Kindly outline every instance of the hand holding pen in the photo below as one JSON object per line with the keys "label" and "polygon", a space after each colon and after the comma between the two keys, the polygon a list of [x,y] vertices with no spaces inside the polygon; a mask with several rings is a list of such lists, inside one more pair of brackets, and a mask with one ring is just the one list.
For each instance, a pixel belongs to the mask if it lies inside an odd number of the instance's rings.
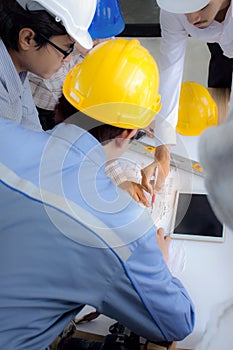
{"label": "hand holding pen", "polygon": [[[151,194],[152,197],[153,195],[152,201],[154,204],[156,192],[155,189],[155,187],[157,191],[158,168],[158,164],[157,160],[154,160],[154,161],[142,169],[141,168],[141,173],[142,179],[141,184],[144,190]],[[153,180],[153,184],[152,186],[152,182]]]}
{"label": "hand holding pen", "polygon": [[158,165],[156,165],[154,175],[153,179],[152,177],[153,183],[152,191],[151,204],[151,213],[153,212],[154,204],[156,196],[155,189],[155,187],[158,175]]}

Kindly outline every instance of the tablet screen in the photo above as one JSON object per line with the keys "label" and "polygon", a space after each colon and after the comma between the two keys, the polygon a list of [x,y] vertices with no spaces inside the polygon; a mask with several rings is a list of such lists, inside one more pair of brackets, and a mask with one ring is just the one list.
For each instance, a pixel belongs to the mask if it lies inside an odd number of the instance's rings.
{"label": "tablet screen", "polygon": [[179,238],[197,239],[206,240],[210,240],[223,241],[223,226],[217,218],[210,205],[206,194],[194,193],[179,193],[178,195],[176,211],[175,216],[175,222],[174,227],[173,236],[182,236]]}

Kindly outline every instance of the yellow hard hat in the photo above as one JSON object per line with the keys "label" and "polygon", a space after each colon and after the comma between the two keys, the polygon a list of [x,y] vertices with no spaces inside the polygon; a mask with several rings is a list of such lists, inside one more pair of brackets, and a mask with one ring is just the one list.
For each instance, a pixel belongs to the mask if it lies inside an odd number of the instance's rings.
{"label": "yellow hard hat", "polygon": [[159,85],[159,74],[157,64],[146,48],[141,45],[139,41],[134,39],[130,40],[120,38],[107,41],[98,45],[88,53],[82,62],[74,67],[68,74],[63,85],[63,92],[67,100],[76,108],[91,117],[101,122],[122,128],[133,129],[145,128],[150,123],[161,108],[160,97],[158,93]]}
{"label": "yellow hard hat", "polygon": [[217,106],[215,102],[206,88],[202,85],[196,82],[184,82],[181,87],[180,97],[179,104],[178,121],[176,129],[178,133],[188,136],[196,136],[201,134],[207,127],[217,125],[218,121],[218,111]]}

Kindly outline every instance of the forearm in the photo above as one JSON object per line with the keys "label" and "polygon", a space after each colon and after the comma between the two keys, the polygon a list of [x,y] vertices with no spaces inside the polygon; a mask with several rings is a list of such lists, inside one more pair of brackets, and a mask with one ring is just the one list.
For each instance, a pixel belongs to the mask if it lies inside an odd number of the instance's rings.
{"label": "forearm", "polygon": [[176,127],[178,115],[178,109],[180,90],[183,74],[183,69],[188,35],[179,20],[179,17],[173,14],[169,14],[161,10],[161,23],[162,35],[160,47],[159,69],[160,75],[160,90],[162,106],[161,110],[155,119],[155,129],[156,145],[167,144],[176,144]]}
{"label": "forearm", "polygon": [[156,248],[155,238],[146,238],[144,244],[148,247],[144,250],[142,246],[137,249],[133,255],[125,264],[127,275],[120,274],[115,275],[104,301],[102,312],[110,316],[114,314],[116,319],[123,324],[136,333],[144,337],[153,341],[168,340],[181,340],[191,333],[194,323],[194,310],[192,302],[181,282],[172,276],[168,270],[158,247]]}

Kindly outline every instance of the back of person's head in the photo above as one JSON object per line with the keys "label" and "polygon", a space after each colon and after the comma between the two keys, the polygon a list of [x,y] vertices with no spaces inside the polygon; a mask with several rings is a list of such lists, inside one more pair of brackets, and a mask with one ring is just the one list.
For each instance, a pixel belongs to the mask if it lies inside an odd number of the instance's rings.
{"label": "back of person's head", "polygon": [[[18,36],[19,31],[25,27],[30,28],[37,34],[42,34],[48,38],[54,35],[62,35],[69,34],[72,38],[80,43],[85,48],[90,49],[93,44],[88,29],[94,16],[96,8],[96,0],[41,0],[1,0],[0,7],[0,36],[7,47],[17,50]],[[36,35],[35,39],[39,45],[44,44],[42,38],[40,38],[41,43]]]}
{"label": "back of person's head", "polygon": [[63,86],[63,92],[67,100],[76,108],[90,117],[103,123],[118,127],[125,129],[141,129],[148,126],[160,109],[160,96],[158,92],[159,86],[159,74],[157,65],[154,59],[147,50],[142,46],[138,40],[117,39],[108,41],[98,45],[87,54],[82,63],[78,64],[68,73]]}
{"label": "back of person's head", "polygon": [[71,104],[67,100],[63,94],[59,99],[59,100],[55,108],[55,124],[60,124],[58,123],[64,122],[74,124],[86,130],[96,138],[100,143],[105,144],[116,137],[120,135],[125,129],[117,127],[107,124],[103,124],[95,120],[91,119],[87,116],[79,111]]}

